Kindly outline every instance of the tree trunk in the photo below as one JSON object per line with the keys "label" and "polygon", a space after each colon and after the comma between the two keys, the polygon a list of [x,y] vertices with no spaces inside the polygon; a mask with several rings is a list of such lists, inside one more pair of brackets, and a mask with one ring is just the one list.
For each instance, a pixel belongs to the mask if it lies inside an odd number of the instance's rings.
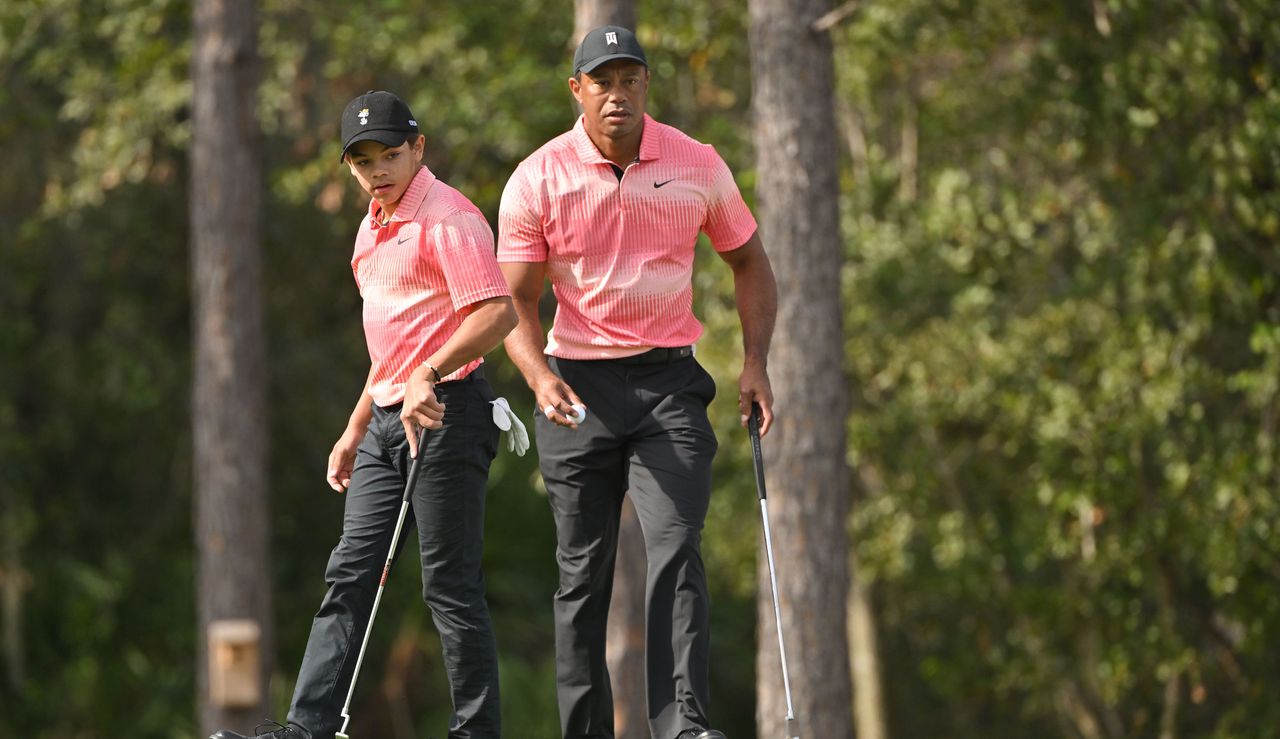
{"label": "tree trunk", "polygon": [[[196,575],[199,725],[204,733],[220,727],[252,727],[267,715],[268,678],[273,646],[269,580],[264,352],[259,257],[260,186],[258,128],[254,104],[257,83],[256,14],[254,0],[197,0],[194,10],[193,116],[191,224],[194,354],[193,397],[194,487],[194,526],[198,556]],[[211,696],[209,627],[224,619],[245,619],[256,623],[260,635],[242,686],[257,681],[258,690],[241,696],[230,705],[216,705]]]}
{"label": "tree trunk", "polygon": [[[641,532],[634,508],[629,499],[624,504],[619,530],[618,552],[615,566],[613,592],[608,619],[606,657],[614,699],[614,725],[617,739],[644,739],[648,737],[645,664],[645,587],[647,564]],[[575,0],[575,28],[573,42],[575,48],[588,31],[602,25],[616,25],[634,30],[636,23],[634,0]]]}
{"label": "tree trunk", "polygon": [[[844,341],[840,302],[841,235],[839,230],[836,125],[831,41],[826,33],[815,31],[812,24],[830,8],[825,0],[749,0],[761,237],[771,253],[780,288],[778,324],[769,364],[778,416],[774,430],[764,441],[772,530],[797,732],[804,737],[853,737],[851,681],[846,638],[846,603],[848,587],[848,544],[846,530],[850,493],[844,426],[848,404],[847,382],[842,367]],[[759,566],[757,689],[757,721],[761,738],[784,736],[786,711],[766,562]]]}
{"label": "tree trunk", "polygon": [[608,620],[606,657],[614,698],[614,725],[617,739],[648,739],[645,664],[645,588],[647,561],[643,540],[634,508],[629,498],[624,503],[620,528],[617,559],[615,564],[614,585]]}
{"label": "tree trunk", "polygon": [[849,658],[851,667],[854,693],[854,718],[859,739],[887,739],[888,733],[884,709],[876,622],[869,589],[859,576],[856,557],[850,555],[850,581],[848,607]]}
{"label": "tree trunk", "polygon": [[5,670],[10,688],[21,696],[27,687],[22,620],[25,592],[30,586],[29,577],[22,563],[21,545],[25,542],[17,521],[15,497],[4,482],[0,481],[0,590],[0,630],[5,658]]}
{"label": "tree trunk", "polygon": [[[854,695],[854,718],[857,738],[862,739],[887,739],[889,735],[884,705],[882,673],[879,660],[878,630],[870,587],[862,579],[854,546],[850,546],[849,559],[848,631],[849,645],[849,657]],[[857,469],[856,480],[859,489],[868,497],[877,497],[884,494],[882,479],[875,466],[865,463]]]}
{"label": "tree trunk", "polygon": [[636,17],[634,0],[575,0],[575,29],[573,44],[575,48],[585,34],[592,29],[602,25],[615,25],[624,27],[634,31],[636,27]]}

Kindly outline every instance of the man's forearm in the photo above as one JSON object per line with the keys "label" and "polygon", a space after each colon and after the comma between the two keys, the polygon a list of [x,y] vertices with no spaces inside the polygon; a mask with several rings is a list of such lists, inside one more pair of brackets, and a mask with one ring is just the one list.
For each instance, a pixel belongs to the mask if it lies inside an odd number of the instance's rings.
{"label": "man's forearm", "polygon": [[508,356],[521,372],[528,384],[532,387],[536,378],[550,371],[544,351],[545,341],[538,313],[537,300],[517,299],[513,301],[518,320],[517,326],[507,335],[504,343]]}
{"label": "man's forearm", "polygon": [[771,263],[757,232],[738,248],[720,253],[721,258],[732,268],[735,288],[735,300],[743,331],[744,363],[765,367],[777,314],[777,286]]}
{"label": "man's forearm", "polygon": [[778,308],[778,294],[771,278],[766,285],[769,289],[765,291],[763,282],[754,287],[740,279],[735,286],[735,296],[737,300],[737,314],[742,322],[742,359],[767,364],[769,353],[769,345],[773,340],[773,325],[777,318]]}
{"label": "man's forearm", "polygon": [[762,365],[766,364],[776,320],[777,306],[777,286],[770,266],[766,260],[755,262],[735,272],[735,300],[743,332],[744,362],[757,362]]}

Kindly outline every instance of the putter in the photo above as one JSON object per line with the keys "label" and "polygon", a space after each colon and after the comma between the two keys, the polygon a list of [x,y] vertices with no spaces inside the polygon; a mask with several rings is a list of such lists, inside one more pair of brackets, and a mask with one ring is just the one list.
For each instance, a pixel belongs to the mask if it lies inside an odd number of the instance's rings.
{"label": "putter", "polygon": [[350,718],[349,713],[351,703],[365,653],[394,557],[398,542],[410,503],[411,495],[416,483],[423,454],[423,446],[425,439],[425,428],[419,432],[417,448],[418,453],[412,462],[398,518],[392,538],[387,558],[385,562],[377,592],[358,656],[354,672],[341,715],[343,720],[341,730],[335,734],[335,739],[350,739],[346,732]]}
{"label": "putter", "polygon": [[799,739],[795,726],[795,718],[792,700],[779,604],[775,565],[771,541],[763,458],[761,448],[760,432],[761,414],[760,406],[753,402],[748,421],[748,428],[752,449],[757,490],[760,504],[766,550],[782,671],[787,711],[785,719],[787,739]]}

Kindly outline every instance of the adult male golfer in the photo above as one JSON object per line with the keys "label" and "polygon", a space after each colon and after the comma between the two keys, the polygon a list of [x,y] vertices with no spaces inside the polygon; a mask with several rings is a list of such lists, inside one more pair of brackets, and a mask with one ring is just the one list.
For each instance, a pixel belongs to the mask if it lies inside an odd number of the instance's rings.
{"label": "adult male golfer", "polygon": [[[340,716],[401,506],[412,457],[424,456],[410,502],[419,540],[424,596],[438,631],[454,709],[448,737],[495,739],[501,735],[497,655],[481,569],[485,491],[489,466],[496,453],[498,429],[494,424],[493,393],[483,375],[481,355],[497,345],[515,324],[509,293],[494,257],[492,232],[480,211],[459,192],[437,179],[422,162],[425,141],[409,108],[391,92],[370,92],[353,99],[342,114],[342,159],[371,199],[357,235],[351,265],[364,302],[364,328],[371,360],[370,374],[345,430],[330,454],[327,481],[346,496],[342,536],[331,555],[325,575],[329,588],[315,617],[295,688],[287,725],[259,736],[274,739],[332,739],[342,723]],[[210,739],[246,739],[224,729]],[[427,428],[423,448],[417,449],[417,427]]]}
{"label": "adult male golfer", "polygon": [[[717,444],[706,410],[716,391],[713,380],[692,355],[703,328],[691,311],[695,239],[702,230],[733,272],[745,353],[737,400],[744,423],[753,401],[762,405],[764,432],[772,422],[772,396],[765,363],[776,312],[776,282],[753,220],[726,165],[714,150],[645,114],[650,75],[645,55],[631,31],[608,25],[587,33],[576,52],[569,88],[584,110],[575,127],[544,145],[519,165],[505,188],[500,209],[498,259],[511,290],[520,323],[504,343],[537,398],[536,435],[541,467],[557,528],[560,583],[554,599],[558,700],[564,737],[613,737],[612,699],[605,659],[605,635],[622,498],[629,493],[640,520],[648,560],[646,655],[648,714],[653,739],[724,739],[708,721],[709,602],[699,543],[711,489],[710,469]],[[559,303],[549,338],[544,341],[536,308],[547,276]],[[573,405],[585,406],[585,418],[575,413]]]}

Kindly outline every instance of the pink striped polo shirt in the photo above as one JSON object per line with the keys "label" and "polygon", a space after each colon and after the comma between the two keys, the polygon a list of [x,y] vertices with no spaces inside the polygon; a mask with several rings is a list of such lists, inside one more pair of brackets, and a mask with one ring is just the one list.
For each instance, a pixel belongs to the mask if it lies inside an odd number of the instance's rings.
{"label": "pink striped polo shirt", "polygon": [[691,345],[701,336],[702,326],[692,312],[692,272],[698,231],[707,232],[714,249],[723,253],[744,245],[758,227],[722,158],[710,147],[646,115],[638,159],[625,169],[621,180],[587,135],[581,117],[574,128],[545,144],[519,165],[504,189],[500,207],[498,262],[545,262],[558,305],[545,352],[566,359],[618,358],[643,352],[651,348]]}
{"label": "pink striped polo shirt", "polygon": [[[364,303],[363,323],[372,366],[370,389],[374,402],[383,408],[402,401],[408,376],[453,334],[475,302],[511,294],[495,260],[493,234],[484,216],[463,194],[439,180],[424,165],[406,190],[387,226],[378,225],[381,208],[373,199],[356,238],[351,266]],[[465,377],[483,362],[478,358],[445,377],[448,381]]]}

